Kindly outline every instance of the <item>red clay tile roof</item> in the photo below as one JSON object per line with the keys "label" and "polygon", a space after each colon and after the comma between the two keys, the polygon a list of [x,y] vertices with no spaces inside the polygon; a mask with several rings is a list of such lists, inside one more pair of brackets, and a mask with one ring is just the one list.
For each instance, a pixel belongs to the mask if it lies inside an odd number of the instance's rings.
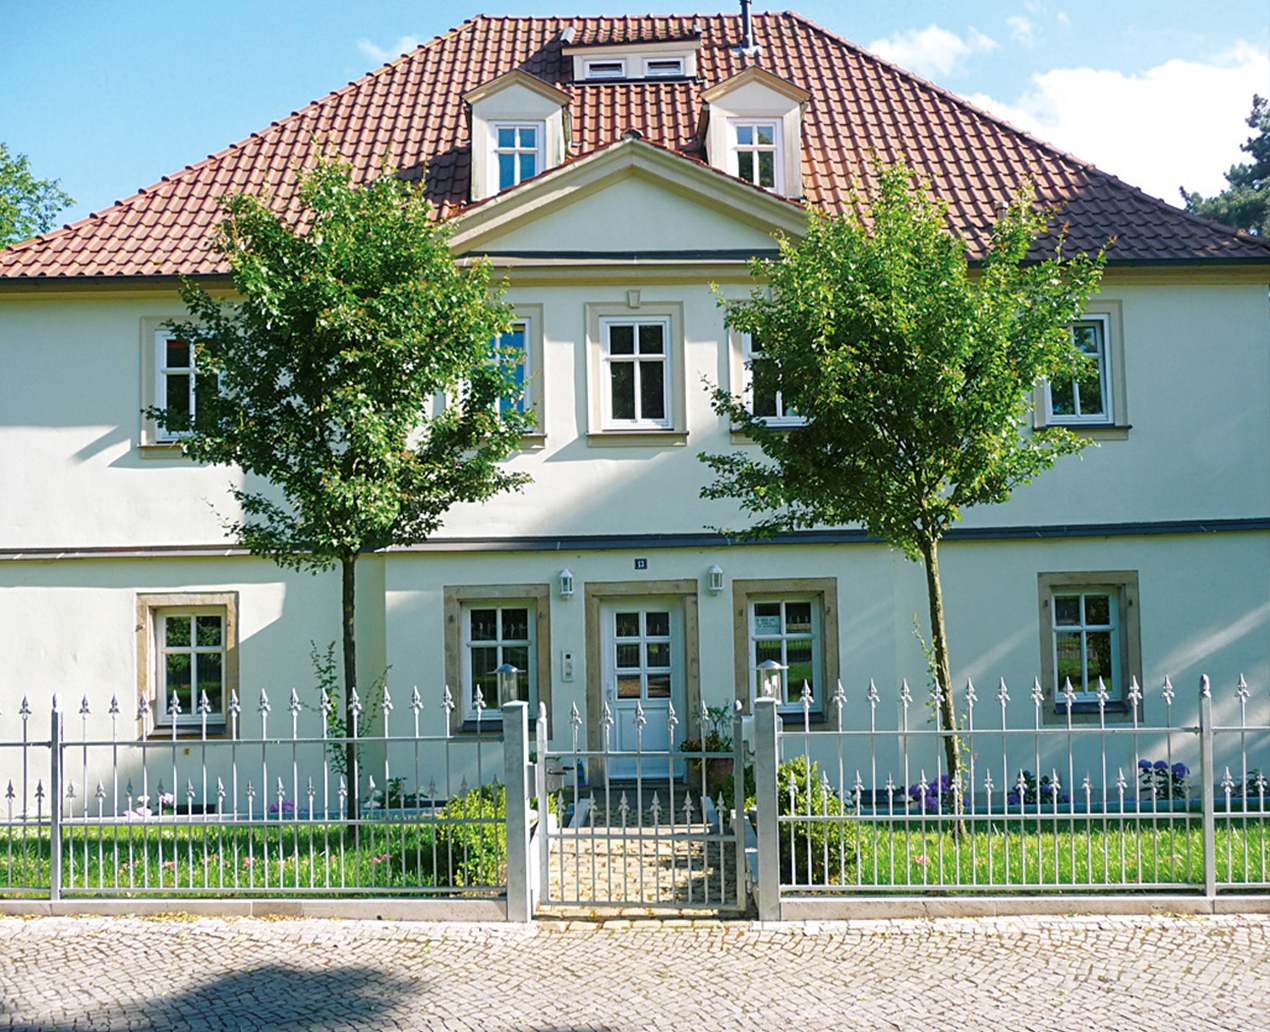
{"label": "red clay tile roof", "polygon": [[[753,16],[759,55],[743,58],[732,50],[740,36],[740,18],[732,15],[610,18],[475,18],[267,128],[87,219],[0,252],[0,279],[61,277],[204,274],[227,271],[210,246],[220,214],[216,198],[242,191],[273,194],[277,208],[294,211],[295,169],[311,164],[322,140],[352,163],[359,179],[376,174],[383,158],[426,180],[426,191],[444,218],[467,202],[471,150],[462,94],[517,67],[570,93],[575,155],[608,145],[632,127],[650,141],[696,159],[702,91],[755,63],[811,92],[804,123],[805,200],[833,211],[842,209],[852,175],[867,179],[872,151],[889,161],[907,157],[950,203],[950,221],[969,241],[972,253],[982,250],[997,207],[1030,173],[1042,202],[1059,207],[1068,228],[1067,251],[1095,250],[1115,236],[1109,255],[1113,261],[1270,261],[1270,243],[1188,215],[1012,127],[792,13],[766,13]],[[574,27],[573,45],[694,38],[696,24],[702,24],[697,81],[573,84],[571,60],[562,55],[561,30]]]}

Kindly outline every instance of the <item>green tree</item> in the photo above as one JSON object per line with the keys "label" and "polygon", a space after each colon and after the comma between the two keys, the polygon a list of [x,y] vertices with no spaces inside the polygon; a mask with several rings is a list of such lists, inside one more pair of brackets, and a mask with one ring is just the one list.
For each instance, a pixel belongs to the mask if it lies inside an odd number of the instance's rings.
{"label": "green tree", "polygon": [[28,158],[24,155],[10,155],[5,143],[0,143],[0,249],[48,230],[54,225],[57,213],[74,203],[73,199],[60,189],[58,180],[39,180],[31,173]]}
{"label": "green tree", "polygon": [[[361,552],[424,540],[441,525],[444,513],[455,503],[484,501],[529,479],[498,465],[516,446],[533,418],[500,401],[518,395],[512,373],[492,343],[510,324],[509,308],[492,292],[489,266],[458,267],[422,193],[387,171],[361,186],[351,184],[349,167],[325,158],[299,181],[299,218],[285,218],[251,195],[226,197],[217,246],[231,267],[237,302],[222,303],[197,284],[186,283],[180,292],[193,318],[173,328],[198,346],[194,411],[150,409],[146,413],[167,429],[182,431],[182,452],[196,461],[227,465],[264,478],[273,489],[232,488],[243,515],[228,526],[241,544],[285,567],[312,572],[341,567],[345,727],[352,729],[356,683],[355,566]],[[349,816],[357,812],[357,786],[350,783]],[[449,403],[433,412],[433,399],[444,392]],[[346,769],[353,770],[355,748],[349,743]]]}
{"label": "green tree", "polygon": [[1079,375],[1082,360],[1068,329],[1101,277],[1102,256],[1027,262],[1029,249],[1045,225],[1028,192],[1020,192],[994,229],[987,254],[978,270],[969,270],[964,242],[946,228],[946,211],[908,167],[879,167],[876,196],[853,195],[848,216],[832,217],[813,212],[803,240],[782,242],[779,260],[754,260],[750,269],[765,286],[754,290],[747,302],[727,305],[726,323],[761,343],[750,369],[755,399],[780,396],[786,411],[804,416],[805,424],[794,429],[771,426],[743,398],[715,389],[713,408],[760,446],[761,459],[734,452],[700,456],[716,474],[701,496],[736,500],[756,521],[739,536],[760,539],[780,530],[859,523],[925,567],[931,636],[930,661],[938,693],[937,726],[944,730],[948,774],[958,778],[960,759],[938,559],[938,542],[966,507],[1008,500],[1011,490],[1086,443],[1061,427],[1037,433],[1027,428],[1033,388],[1046,377]]}
{"label": "green tree", "polygon": [[1187,211],[1260,236],[1270,236],[1270,100],[1254,94],[1252,110],[1245,123],[1255,131],[1240,148],[1252,157],[1252,162],[1233,165],[1225,175],[1229,188],[1210,198],[1204,198],[1197,192],[1189,192],[1182,186],[1180,190]]}

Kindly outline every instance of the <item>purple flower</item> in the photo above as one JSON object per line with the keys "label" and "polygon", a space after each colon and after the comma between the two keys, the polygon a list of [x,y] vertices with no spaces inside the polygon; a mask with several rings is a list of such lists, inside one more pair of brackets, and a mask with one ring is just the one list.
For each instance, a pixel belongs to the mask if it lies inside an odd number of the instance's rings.
{"label": "purple flower", "polygon": [[1138,767],[1143,770],[1150,770],[1152,767],[1151,761],[1143,759],[1138,762]]}
{"label": "purple flower", "polygon": [[1020,796],[1016,793],[1010,793],[1007,797],[1008,803],[1011,805],[1018,805],[1020,801]]}
{"label": "purple flower", "polygon": [[1066,804],[1070,803],[1070,795],[1066,793],[1063,793],[1060,798],[1060,802]]}
{"label": "purple flower", "polygon": [[1174,776],[1178,778],[1185,778],[1189,773],[1189,769],[1185,764],[1178,762],[1173,765],[1171,769]]}
{"label": "purple flower", "polygon": [[1154,764],[1154,769],[1163,771],[1167,771],[1169,769],[1166,761],[1162,760],[1157,760]]}

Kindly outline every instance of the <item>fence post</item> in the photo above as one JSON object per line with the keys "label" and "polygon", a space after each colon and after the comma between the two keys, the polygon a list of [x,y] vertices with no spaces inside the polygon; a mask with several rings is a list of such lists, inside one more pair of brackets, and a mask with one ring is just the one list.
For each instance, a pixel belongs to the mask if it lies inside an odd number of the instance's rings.
{"label": "fence post", "polygon": [[540,711],[535,723],[535,762],[534,766],[535,788],[538,800],[538,815],[539,857],[530,859],[538,864],[533,903],[536,907],[537,899],[548,890],[550,865],[550,797],[546,779],[548,739],[547,715],[545,707],[540,703]]}
{"label": "fence post", "polygon": [[1204,889],[1206,897],[1212,900],[1216,895],[1215,799],[1215,772],[1211,685],[1207,675],[1202,675],[1200,682],[1199,712],[1200,716],[1200,764],[1204,877]]}
{"label": "fence post", "polygon": [[507,921],[526,924],[532,917],[530,882],[530,830],[528,792],[528,704],[523,701],[507,702],[501,707],[503,724],[503,746],[506,794],[507,878]]}
{"label": "fence post", "polygon": [[61,895],[62,871],[62,751],[64,716],[61,707],[60,694],[54,694],[52,702],[51,723],[50,764],[50,902],[58,902]]}
{"label": "fence post", "polygon": [[755,703],[755,773],[758,816],[756,829],[758,860],[758,916],[761,921],[777,921],[781,918],[780,883],[777,768],[778,764],[777,720],[777,702],[771,698],[758,698]]}

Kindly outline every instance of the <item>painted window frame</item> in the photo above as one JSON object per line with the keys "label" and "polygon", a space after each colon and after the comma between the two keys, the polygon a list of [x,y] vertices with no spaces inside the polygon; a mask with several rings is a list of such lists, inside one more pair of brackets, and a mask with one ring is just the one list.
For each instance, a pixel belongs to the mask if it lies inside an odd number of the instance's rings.
{"label": "painted window frame", "polygon": [[[687,64],[683,57],[644,57],[643,62],[643,76],[647,79],[672,79],[685,77]],[[677,71],[651,71],[652,65],[677,65]]]}
{"label": "painted window frame", "polygon": [[[601,360],[603,364],[602,427],[607,430],[665,430],[673,428],[674,376],[672,362],[672,330],[668,316],[603,316],[600,321],[601,341]],[[630,365],[633,369],[631,388],[635,415],[629,418],[619,417],[613,414],[613,392],[618,369]],[[646,368],[659,368],[661,377],[661,417],[650,417],[643,415],[644,399],[643,386]],[[662,350],[658,353],[643,353],[642,328],[658,326],[662,331]],[[632,329],[632,351],[629,355],[613,353],[613,329]]]}
{"label": "painted window frame", "polygon": [[[728,170],[730,174],[761,188],[781,195],[785,195],[785,159],[783,139],[784,129],[782,116],[764,117],[730,118],[728,122]],[[740,143],[738,130],[744,128],[754,129],[760,127],[771,127],[773,134],[773,144],[769,147],[753,143],[745,147]],[[768,152],[773,153],[773,184],[764,187],[760,182],[757,154]],[[754,179],[748,179],[740,172],[740,155],[743,151],[754,154]]]}
{"label": "painted window frame", "polygon": [[1126,369],[1124,323],[1121,302],[1114,300],[1090,302],[1075,324],[1098,322],[1103,328],[1103,348],[1100,357],[1100,375],[1106,412],[1090,415],[1054,414],[1051,384],[1045,380],[1038,384],[1033,396],[1034,428],[1041,429],[1050,426],[1061,426],[1076,433],[1098,439],[1125,439],[1130,429]]}
{"label": "painted window frame", "polygon": [[[688,439],[683,302],[646,302],[639,299],[640,290],[630,290],[627,303],[586,303],[587,347],[587,442],[589,446],[684,446]],[[667,345],[664,365],[665,417],[660,420],[611,420],[611,364],[608,359],[607,323],[661,321],[669,329],[663,338]]]}
{"label": "painted window frame", "polygon": [[[488,196],[493,196],[512,188],[546,171],[546,120],[522,119],[498,119],[489,121],[489,149]],[[500,156],[505,153],[517,155],[531,153],[528,149],[517,146],[505,148],[499,146],[499,131],[507,129],[516,130],[533,129],[535,133],[535,146],[532,152],[535,156],[535,170],[531,176],[521,176],[520,160],[514,162],[515,175],[513,182],[506,186],[502,185],[500,170]]]}
{"label": "painted window frame", "polygon": [[[522,598],[485,601],[472,599],[461,603],[462,679],[460,698],[465,726],[478,720],[483,724],[491,720],[501,726],[501,701],[497,696],[496,685],[492,696],[482,692],[482,707],[478,716],[475,700],[476,689],[473,665],[473,651],[477,648],[492,648],[497,651],[495,669],[503,663],[512,661],[505,651],[512,649],[525,649],[527,662],[520,669],[524,679],[524,694],[532,714],[536,709],[537,690],[535,665],[537,656],[536,639],[536,607],[533,601]],[[472,634],[472,619],[474,612],[495,611],[496,637],[489,639],[473,639]],[[503,613],[508,610],[525,610],[525,638],[505,638]]]}
{"label": "painted window frame", "polygon": [[531,720],[536,718],[541,705],[551,712],[551,644],[550,623],[551,585],[527,583],[499,585],[448,585],[443,588],[445,681],[455,705],[449,716],[451,733],[487,731],[502,727],[502,718],[497,699],[488,700],[478,725],[472,706],[467,624],[472,609],[525,607],[531,609],[530,622],[531,655],[528,682]]}
{"label": "painted window frame", "polygon": [[[218,614],[222,616],[223,647],[221,711],[207,716],[208,737],[224,737],[230,733],[229,710],[231,696],[239,690],[238,621],[238,597],[236,592],[211,592],[207,593],[146,593],[137,595],[137,651],[138,697],[147,699],[150,716],[144,723],[138,718],[137,733],[139,737],[171,736],[172,725],[168,712],[168,698],[160,690],[165,684],[161,662],[165,653],[160,636],[159,623],[165,616],[180,615]],[[195,701],[191,712],[179,714],[176,725],[178,737],[201,737],[203,724]]]}
{"label": "painted window frame", "polygon": [[[812,723],[823,724],[829,715],[830,699],[835,692],[839,674],[839,650],[837,608],[837,577],[810,578],[737,579],[732,581],[735,690],[735,699],[750,713],[757,694],[757,677],[754,658],[754,606],[760,602],[812,602],[813,654],[812,701],[808,716]],[[790,701],[778,703],[778,712],[785,722],[798,722],[804,720],[800,685]]]}
{"label": "painted window frame", "polygon": [[[743,392],[745,406],[751,413],[755,412],[755,406],[751,364],[757,352],[753,345],[753,336],[748,333],[740,333],[744,375]],[[793,428],[805,426],[807,422],[806,417],[796,413],[790,414],[785,408],[782,391],[776,390],[774,399],[776,414],[771,416],[757,416],[765,425],[778,428]]]}
{"label": "painted window frame", "polygon": [[[627,78],[627,63],[625,58],[615,57],[603,57],[584,61],[584,74],[586,81],[619,81]],[[617,70],[616,74],[596,74],[595,69],[602,66],[615,66]]]}
{"label": "painted window frame", "polygon": [[[1139,609],[1138,572],[1118,571],[1038,572],[1038,614],[1042,690],[1044,694],[1043,715],[1045,723],[1063,723],[1068,715],[1061,685],[1057,683],[1056,636],[1064,627],[1054,622],[1054,598],[1103,593],[1114,594],[1116,607],[1112,620],[1115,630],[1112,640],[1113,685],[1106,685],[1109,697],[1104,708],[1108,719],[1130,720],[1132,716],[1128,691],[1133,677],[1142,683],[1141,640]],[[1095,690],[1077,693],[1072,703],[1072,719],[1076,722],[1098,722],[1099,709]],[[1143,718],[1139,702],[1139,720]]]}

